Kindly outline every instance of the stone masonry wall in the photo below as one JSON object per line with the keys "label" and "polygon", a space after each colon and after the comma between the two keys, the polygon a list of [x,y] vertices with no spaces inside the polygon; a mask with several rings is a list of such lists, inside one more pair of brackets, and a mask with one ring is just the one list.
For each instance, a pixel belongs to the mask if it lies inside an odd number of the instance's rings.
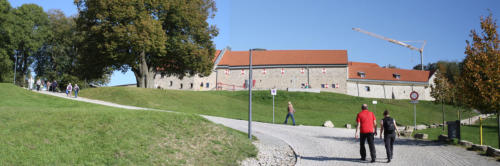
{"label": "stone masonry wall", "polygon": [[[288,88],[303,88],[308,82],[308,68],[267,68],[265,69],[253,69],[253,80],[255,80],[254,90],[265,90],[275,88],[281,90],[285,90]],[[329,68],[309,68],[309,81],[311,88],[317,89],[321,89],[321,91],[325,91],[341,93],[346,93],[347,91],[346,87],[347,71],[346,67],[334,67]],[[231,90],[233,85],[235,85],[235,90],[244,90],[243,86],[246,80],[248,80],[248,69],[218,69],[219,74],[217,80],[224,85],[222,86],[224,90]],[[338,88],[332,88],[332,84],[338,85]],[[324,89],[320,84],[323,84]]]}

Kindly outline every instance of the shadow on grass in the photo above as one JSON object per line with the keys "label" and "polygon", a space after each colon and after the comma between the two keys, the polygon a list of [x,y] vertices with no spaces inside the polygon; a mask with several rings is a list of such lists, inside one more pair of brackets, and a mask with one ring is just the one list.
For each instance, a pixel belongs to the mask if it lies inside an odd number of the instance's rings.
{"label": "shadow on grass", "polygon": [[[417,146],[445,146],[448,144],[444,144],[436,141],[413,140],[414,139],[400,139],[396,138],[394,145],[398,145]],[[341,141],[355,143],[359,143],[359,139],[360,138],[356,139],[353,137],[345,137],[325,136],[317,136],[317,138],[328,139],[332,139],[337,141]],[[377,136],[374,141],[376,145],[384,145],[384,141]]]}

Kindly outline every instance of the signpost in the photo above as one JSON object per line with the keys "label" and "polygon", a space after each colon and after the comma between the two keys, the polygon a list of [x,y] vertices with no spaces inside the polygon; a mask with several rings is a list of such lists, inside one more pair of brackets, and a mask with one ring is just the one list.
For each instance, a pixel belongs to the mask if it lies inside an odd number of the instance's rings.
{"label": "signpost", "polygon": [[277,94],[277,90],[275,89],[271,89],[271,94],[273,97],[273,125],[275,122],[275,97]]}
{"label": "signpost", "polygon": [[416,91],[412,91],[410,94],[410,99],[412,100],[409,102],[414,104],[414,130],[416,130],[416,104],[418,103],[418,99],[419,95]]}
{"label": "signpost", "polygon": [[375,100],[373,100],[372,103],[374,106],[374,111],[376,115],[376,104],[379,103]]}

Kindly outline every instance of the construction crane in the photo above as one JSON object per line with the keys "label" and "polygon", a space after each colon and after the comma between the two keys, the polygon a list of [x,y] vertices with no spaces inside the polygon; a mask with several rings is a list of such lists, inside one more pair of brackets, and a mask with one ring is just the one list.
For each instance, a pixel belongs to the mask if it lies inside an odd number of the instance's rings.
{"label": "construction crane", "polygon": [[420,53],[421,65],[421,70],[424,70],[423,61],[423,51],[425,44],[426,46],[426,42],[425,40],[421,41],[415,41],[417,42],[421,42],[423,43],[421,47],[422,48],[418,48],[400,41],[399,41],[389,38],[373,33],[363,30],[359,28],[352,28],[352,30],[360,32],[377,38],[388,41],[389,42],[408,48],[412,50],[418,51]]}

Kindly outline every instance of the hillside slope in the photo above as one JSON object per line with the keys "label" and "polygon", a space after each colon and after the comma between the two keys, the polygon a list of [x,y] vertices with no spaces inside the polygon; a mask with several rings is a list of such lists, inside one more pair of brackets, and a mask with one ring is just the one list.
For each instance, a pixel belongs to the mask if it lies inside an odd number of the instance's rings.
{"label": "hillside slope", "polygon": [[[90,98],[113,102],[121,104],[153,108],[183,112],[210,115],[238,119],[248,119],[248,91],[191,91],[171,90],[145,89],[130,87],[104,87],[100,88],[85,89],[81,93],[82,96]],[[372,99],[351,96],[333,93],[312,93],[279,91],[275,99],[275,123],[283,123],[286,113],[287,102],[291,101],[297,111],[295,117],[298,124],[311,125],[320,125],[327,120],[332,120],[334,124],[338,127],[342,126],[347,123],[351,124],[355,123],[355,116],[360,110],[360,106],[364,103],[369,104],[370,110],[374,112],[379,120],[382,116],[383,109],[387,109],[391,111],[392,116],[396,118],[398,123],[405,125],[413,125],[413,104],[409,104],[409,100],[399,100],[377,99],[378,103],[375,108],[371,103]],[[253,91],[253,121],[272,122],[272,97],[269,91]],[[421,101],[417,106],[417,124],[425,124],[440,123],[442,119],[441,105],[426,101]],[[446,120],[457,120],[457,112],[455,108],[445,105],[445,113]],[[462,117],[472,116],[472,113],[464,113]]]}
{"label": "hillside slope", "polygon": [[213,123],[197,115],[181,114],[150,111],[120,109],[70,100],[36,93],[8,84],[0,84],[0,148],[0,165],[237,165],[239,160],[256,155],[256,149],[248,140],[245,134]]}

